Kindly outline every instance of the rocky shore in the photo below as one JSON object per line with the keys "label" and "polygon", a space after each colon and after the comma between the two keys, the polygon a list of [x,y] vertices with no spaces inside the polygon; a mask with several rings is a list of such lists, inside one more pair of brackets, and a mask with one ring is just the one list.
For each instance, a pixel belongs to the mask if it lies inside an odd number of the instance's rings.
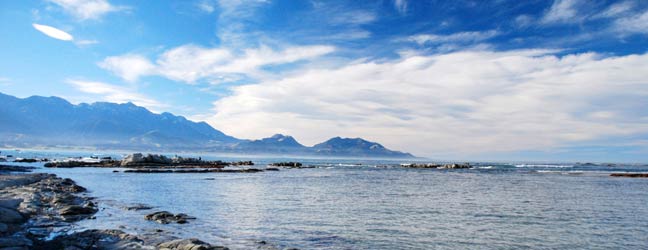
{"label": "rocky shore", "polygon": [[[92,249],[178,249],[189,250],[228,249],[221,246],[215,246],[197,239],[178,239],[162,231],[138,235],[128,234],[119,230],[89,230],[64,234],[53,237],[75,222],[81,220],[94,218],[94,214],[98,211],[98,204],[85,193],[86,189],[76,184],[73,180],[60,178],[52,174],[12,173],[30,171],[24,168],[13,166],[0,166],[0,249],[4,250],[39,249],[64,249],[69,250]],[[185,223],[194,217],[183,214],[174,215],[167,212],[160,212],[150,217],[165,222]]]}

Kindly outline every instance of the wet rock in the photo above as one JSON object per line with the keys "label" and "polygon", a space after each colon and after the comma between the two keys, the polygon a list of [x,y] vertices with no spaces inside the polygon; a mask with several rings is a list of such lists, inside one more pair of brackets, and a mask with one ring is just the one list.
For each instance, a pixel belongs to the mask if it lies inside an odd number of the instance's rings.
{"label": "wet rock", "polygon": [[231,162],[230,164],[234,166],[251,166],[255,164],[251,161],[239,161],[237,162]]}
{"label": "wet rock", "polygon": [[58,213],[61,215],[67,216],[72,215],[89,215],[93,214],[97,212],[97,210],[95,207],[87,206],[72,205],[61,208]]}
{"label": "wet rock", "polygon": [[183,213],[181,213],[174,215],[174,214],[167,211],[158,211],[160,212],[156,212],[146,215],[145,218],[147,220],[154,221],[161,224],[167,224],[175,222],[176,223],[180,224],[184,224],[188,222],[188,220],[192,220],[196,218]]}
{"label": "wet rock", "polygon": [[149,210],[153,208],[153,207],[142,204],[137,204],[135,205],[126,207],[126,210],[136,211],[143,210]]}
{"label": "wet rock", "polygon": [[279,171],[279,169],[277,168],[267,168],[264,170],[269,171]]}
{"label": "wet rock", "polygon": [[32,163],[39,162],[39,160],[38,159],[24,158],[17,158],[17,159],[13,161],[15,162],[22,163]]}
{"label": "wet rock", "polygon": [[32,241],[24,237],[14,236],[10,237],[4,237],[0,238],[0,249],[13,248],[19,249],[23,248],[27,248],[28,249],[33,245]]}
{"label": "wet rock", "polygon": [[26,219],[17,211],[12,209],[1,207],[0,208],[0,223],[8,223],[12,224],[19,223],[23,222]]}
{"label": "wet rock", "polygon": [[271,166],[289,167],[293,167],[298,168],[302,166],[302,163],[298,162],[278,162],[276,163],[272,163]]}
{"label": "wet rock", "polygon": [[143,241],[136,236],[124,233],[123,231],[117,230],[87,230],[82,232],[78,232],[73,234],[60,236],[50,241],[44,242],[39,242],[38,249],[117,249],[143,249]]}
{"label": "wet rock", "polygon": [[0,207],[12,209],[16,209],[20,204],[22,201],[23,203],[23,199],[15,198],[17,199],[0,199]]}
{"label": "wet rock", "polygon": [[610,174],[610,176],[615,177],[622,177],[639,178],[648,178],[648,174],[646,173],[612,173],[614,174]]}
{"label": "wet rock", "polygon": [[157,246],[160,250],[227,250],[228,248],[220,246],[213,246],[208,243],[199,240],[194,238],[190,239],[182,239],[174,240],[162,243]]}

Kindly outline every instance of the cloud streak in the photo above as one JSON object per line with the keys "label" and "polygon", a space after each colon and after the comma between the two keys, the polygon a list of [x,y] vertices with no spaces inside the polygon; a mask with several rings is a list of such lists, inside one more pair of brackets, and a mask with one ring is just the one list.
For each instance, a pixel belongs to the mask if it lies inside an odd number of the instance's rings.
{"label": "cloud streak", "polygon": [[52,38],[64,41],[70,41],[74,40],[73,36],[68,33],[64,31],[50,26],[33,23],[32,25],[35,29],[48,36]]}
{"label": "cloud streak", "polygon": [[189,44],[167,50],[160,54],[154,63],[142,55],[131,54],[109,57],[98,63],[99,66],[130,82],[136,81],[143,76],[158,75],[176,81],[194,84],[198,81],[205,80],[214,83],[239,80],[244,77],[258,79],[274,73],[262,68],[269,66],[274,66],[303,61],[313,59],[333,52],[336,48],[329,46],[296,46],[285,48],[281,50],[275,50],[265,46],[253,49],[247,49],[239,53],[223,48],[208,48]]}
{"label": "cloud streak", "polygon": [[66,82],[70,84],[78,90],[85,93],[97,96],[101,100],[110,102],[121,103],[131,102],[137,105],[143,106],[154,111],[160,111],[161,108],[167,107],[167,106],[151,98],[138,93],[134,90],[101,82],[72,79],[68,79]]}
{"label": "cloud streak", "polygon": [[119,6],[115,6],[111,4],[105,0],[47,0],[61,7],[65,12],[69,13],[77,18],[81,20],[86,20],[99,19],[107,13],[114,12],[126,9],[125,7]]}

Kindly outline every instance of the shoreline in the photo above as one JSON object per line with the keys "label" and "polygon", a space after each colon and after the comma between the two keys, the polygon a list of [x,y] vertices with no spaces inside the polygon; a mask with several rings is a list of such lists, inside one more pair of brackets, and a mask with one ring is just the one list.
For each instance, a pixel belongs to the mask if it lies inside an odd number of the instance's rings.
{"label": "shoreline", "polygon": [[30,169],[16,166],[1,166],[0,171],[0,249],[68,249],[72,250],[83,249],[163,249],[222,250],[229,248],[213,245],[194,238],[181,239],[161,230],[151,233],[128,234],[118,229],[91,229],[67,234],[66,231],[76,222],[88,219],[94,219],[94,214],[100,209],[94,198],[88,195],[85,188],[78,185],[72,180],[60,178],[53,174],[41,173],[25,173]]}

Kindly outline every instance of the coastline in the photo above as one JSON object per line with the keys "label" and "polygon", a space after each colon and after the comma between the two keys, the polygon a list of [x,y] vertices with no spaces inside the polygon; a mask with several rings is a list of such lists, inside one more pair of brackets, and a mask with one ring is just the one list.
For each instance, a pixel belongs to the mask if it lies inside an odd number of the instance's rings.
{"label": "coastline", "polygon": [[53,174],[39,173],[16,173],[30,171],[26,168],[13,166],[0,166],[0,249],[68,249],[72,250],[81,249],[183,249],[190,250],[229,249],[222,246],[215,246],[194,238],[184,239],[179,239],[161,230],[151,233],[128,234],[118,229],[106,229],[102,230],[92,229],[68,234],[64,232],[75,222],[88,219],[94,219],[94,214],[98,211],[99,207],[93,197],[88,196],[86,189],[76,184],[73,180],[60,178]]}

